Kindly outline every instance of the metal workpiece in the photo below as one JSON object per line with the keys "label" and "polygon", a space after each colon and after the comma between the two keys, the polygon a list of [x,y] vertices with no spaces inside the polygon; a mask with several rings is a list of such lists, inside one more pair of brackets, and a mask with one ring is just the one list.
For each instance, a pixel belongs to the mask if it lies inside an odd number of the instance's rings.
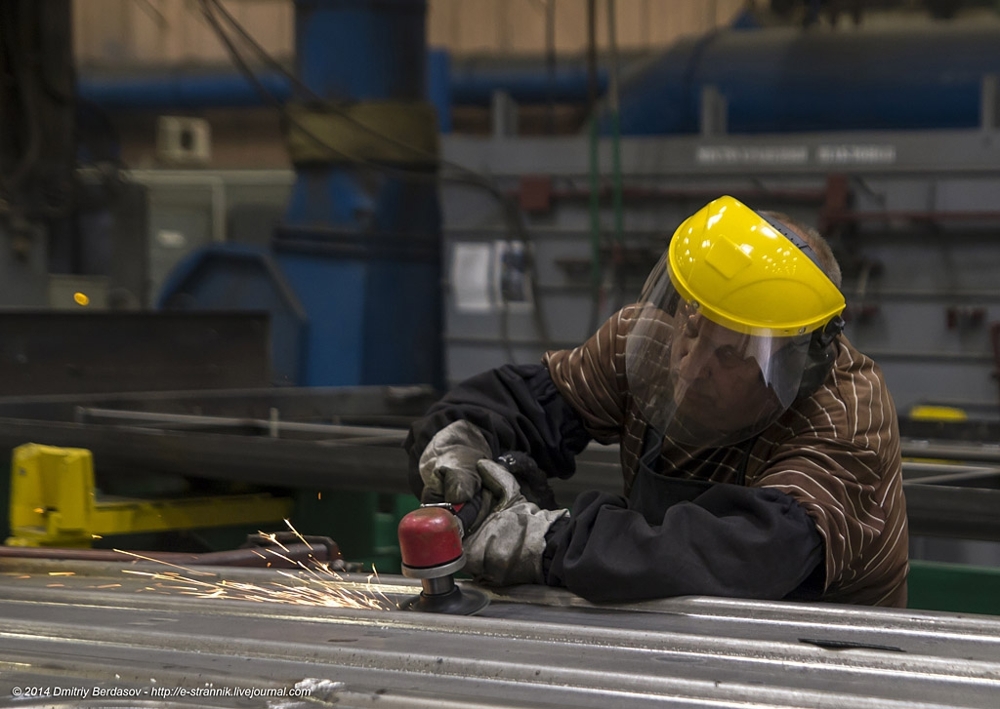
{"label": "metal workpiece", "polygon": [[[0,560],[0,707],[126,705],[91,696],[60,702],[58,697],[13,696],[31,687],[136,692],[128,706],[296,707],[335,706],[442,707],[598,707],[619,706],[734,707],[994,707],[1000,688],[1000,619],[984,616],[691,597],[620,605],[594,605],[562,590],[528,586],[490,592],[492,603],[476,616],[282,604],[195,596],[157,586],[151,578],[124,573],[120,565]],[[389,607],[419,590],[416,580],[345,575],[330,588],[379,599]],[[261,569],[224,570],[201,567],[190,578],[263,586],[277,581],[287,587],[308,583],[306,571],[292,576]],[[136,564],[130,571],[155,571],[158,565]],[[307,697],[288,696],[305,689],[313,692]]]}

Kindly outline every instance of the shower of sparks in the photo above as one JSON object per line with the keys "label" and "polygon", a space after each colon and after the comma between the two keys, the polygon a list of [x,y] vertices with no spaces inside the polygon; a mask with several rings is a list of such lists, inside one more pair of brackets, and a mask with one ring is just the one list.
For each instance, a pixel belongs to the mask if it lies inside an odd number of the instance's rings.
{"label": "shower of sparks", "polygon": [[285,523],[295,536],[299,538],[308,549],[313,550],[313,548],[305,538],[298,531],[291,523],[287,518],[283,520]]}
{"label": "shower of sparks", "polygon": [[390,610],[397,606],[380,592],[340,587],[341,578],[322,564],[325,576],[301,564],[311,577],[304,577],[279,569],[277,573],[286,578],[288,582],[272,581],[264,585],[225,579],[214,581],[193,578],[176,571],[152,572],[123,568],[123,573],[145,577],[158,582],[151,586],[146,586],[143,590],[171,594],[175,593],[209,599],[225,599],[296,605],[375,610]]}
{"label": "shower of sparks", "polygon": [[175,568],[185,572],[197,575],[202,575],[213,576],[216,574],[191,569],[154,558],[146,556],[130,551],[115,549],[115,552],[124,554],[133,557],[137,559]]}
{"label": "shower of sparks", "polygon": [[286,552],[290,552],[277,538],[277,533],[266,533],[259,531],[258,535],[266,539]]}
{"label": "shower of sparks", "polygon": [[[367,589],[345,584],[341,576],[331,569],[329,563],[316,560],[310,554],[309,563],[294,559],[275,549],[263,548],[253,553],[265,560],[270,555],[298,567],[298,571],[275,570],[284,580],[260,584],[224,579],[210,580],[214,573],[192,569],[128,551],[114,550],[140,560],[156,563],[171,568],[163,571],[143,571],[123,568],[123,573],[145,577],[157,582],[139,591],[152,591],[170,595],[179,594],[208,599],[224,599],[295,605],[370,610],[394,610],[398,605],[373,587],[373,579],[377,583],[377,571],[367,578]],[[258,533],[286,553],[291,552],[277,540],[276,534]],[[311,549],[304,537],[285,519],[292,532]]]}

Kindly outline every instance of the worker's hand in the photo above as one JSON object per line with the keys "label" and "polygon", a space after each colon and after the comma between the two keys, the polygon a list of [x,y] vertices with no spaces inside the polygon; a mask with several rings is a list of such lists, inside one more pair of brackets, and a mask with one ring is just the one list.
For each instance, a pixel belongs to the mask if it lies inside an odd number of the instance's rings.
{"label": "worker's hand", "polygon": [[540,469],[535,461],[529,454],[518,451],[509,451],[499,456],[497,460],[512,474],[519,484],[520,490],[527,500],[545,509],[555,509],[557,505],[554,493],[548,481],[546,474]]}
{"label": "worker's hand", "polygon": [[545,536],[553,522],[569,513],[567,509],[543,510],[522,495],[517,481],[502,464],[483,458],[477,466],[484,490],[484,499],[493,499],[492,511],[472,530],[463,543],[467,561],[464,569],[479,581],[493,585],[508,585],[524,583],[544,583],[542,572],[542,557],[546,544]]}
{"label": "worker's hand", "polygon": [[421,497],[422,504],[448,502],[454,504],[466,503],[477,499],[482,487],[476,463],[481,459],[491,457],[491,449],[481,431],[474,425],[466,421],[455,421],[434,435],[421,456],[419,463],[419,471],[424,487]]}

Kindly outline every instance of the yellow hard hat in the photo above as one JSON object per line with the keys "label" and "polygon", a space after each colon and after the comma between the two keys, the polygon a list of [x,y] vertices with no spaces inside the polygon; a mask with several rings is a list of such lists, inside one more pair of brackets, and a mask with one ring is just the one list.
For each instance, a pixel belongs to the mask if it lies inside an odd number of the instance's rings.
{"label": "yellow hard hat", "polygon": [[820,329],[845,309],[845,299],[841,292],[804,250],[808,246],[796,244],[762,216],[732,197],[724,196],[713,201],[683,222],[674,234],[668,249],[667,265],[673,285],[683,298],[697,304],[701,313],[712,321],[738,332],[779,337],[799,335]]}

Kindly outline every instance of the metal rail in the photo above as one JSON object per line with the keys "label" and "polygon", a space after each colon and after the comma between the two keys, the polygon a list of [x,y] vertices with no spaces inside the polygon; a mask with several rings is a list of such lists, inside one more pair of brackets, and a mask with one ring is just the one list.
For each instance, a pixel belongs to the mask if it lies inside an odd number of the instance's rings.
{"label": "metal rail", "polygon": [[[276,437],[282,432],[309,433],[336,438],[354,436],[369,438],[383,438],[388,445],[401,444],[406,435],[406,430],[372,426],[347,426],[339,424],[305,423],[281,420],[279,409],[274,409],[270,419],[242,417],[207,416],[124,410],[109,408],[80,406],[76,408],[75,420],[82,423],[89,421],[121,421],[129,423],[148,423],[163,426],[216,429],[237,428],[252,428],[267,432]],[[903,439],[900,453],[907,458],[930,458],[954,461],[1000,462],[1000,444],[953,443],[915,439]],[[595,455],[608,462],[617,461],[617,446],[591,446]],[[947,466],[928,467],[927,463],[920,463],[911,470],[942,470],[946,472],[965,473]],[[980,472],[988,473],[990,468],[975,468]],[[1000,468],[996,468],[993,473],[1000,474]]]}

